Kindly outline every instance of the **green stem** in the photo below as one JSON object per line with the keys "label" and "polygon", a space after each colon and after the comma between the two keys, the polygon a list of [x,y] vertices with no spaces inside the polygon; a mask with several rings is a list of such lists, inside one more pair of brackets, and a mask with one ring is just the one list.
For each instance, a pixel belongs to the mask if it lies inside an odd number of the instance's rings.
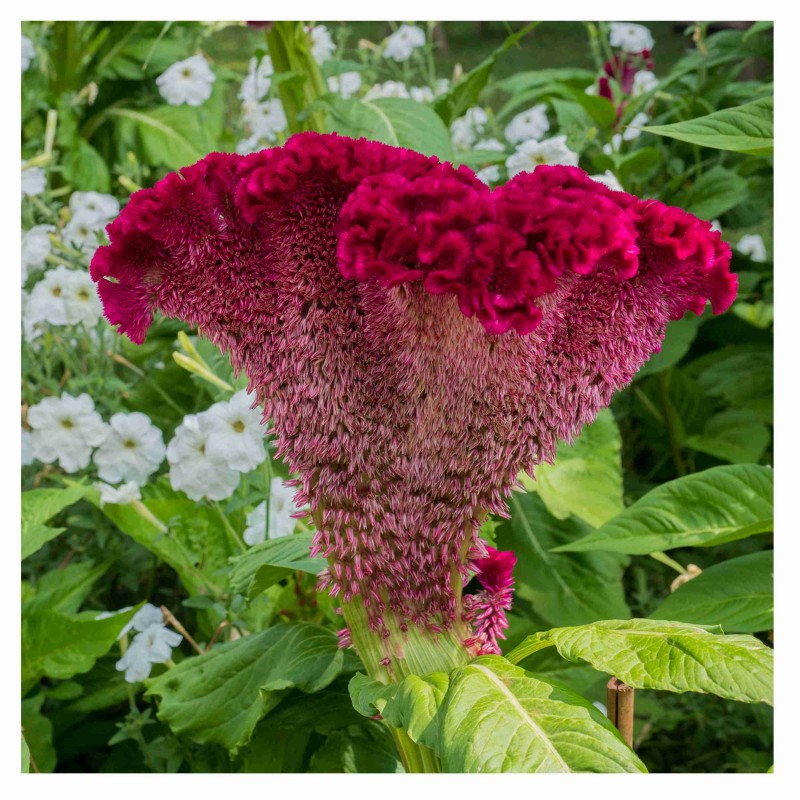
{"label": "green stem", "polygon": [[245,543],[241,537],[231,525],[218,501],[213,501],[212,504],[217,511],[223,524],[223,526],[233,543],[235,548],[243,552],[247,549]]}
{"label": "green stem", "polygon": [[657,373],[656,377],[664,418],[674,464],[679,477],[686,476],[687,470],[681,448],[681,424],[674,407],[669,396],[669,371]]}
{"label": "green stem", "polygon": [[670,567],[675,570],[680,574],[686,574],[686,568],[663,552],[659,551],[654,551],[649,554],[651,558]]}

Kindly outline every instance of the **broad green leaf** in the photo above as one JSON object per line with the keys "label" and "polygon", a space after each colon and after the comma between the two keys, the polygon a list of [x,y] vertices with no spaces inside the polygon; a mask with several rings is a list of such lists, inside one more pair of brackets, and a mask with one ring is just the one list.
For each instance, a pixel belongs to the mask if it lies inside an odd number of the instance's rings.
{"label": "broad green leaf", "polygon": [[452,144],[449,132],[439,116],[431,107],[410,99],[398,98],[380,98],[367,103],[378,110],[388,119],[398,144],[402,146],[430,156],[437,156],[443,160],[452,161],[453,155]]}
{"label": "broad green leaf", "polygon": [[661,126],[644,126],[642,130],[651,133],[706,147],[755,155],[768,156],[773,155],[773,97],[768,97],[741,106],[720,110],[708,115],[690,120]]}
{"label": "broad green leaf", "polygon": [[680,587],[666,598],[649,617],[653,619],[672,620],[703,625],[719,625],[726,633],[751,633],[769,630],[774,627],[773,614],[774,596],[773,563],[773,551],[764,551],[731,559],[707,568],[700,574]]}
{"label": "broad green leaf", "polygon": [[[248,773],[296,773],[302,771],[306,748],[313,731],[309,728],[280,728],[271,724],[271,719],[262,721],[256,728],[251,740],[240,752],[237,758],[238,767],[237,771]],[[226,771],[232,771],[230,767],[222,767]]]}
{"label": "broad green leaf", "polygon": [[773,471],[769,468],[752,464],[716,467],[662,484],[649,492],[619,515],[582,539],[554,548],[555,552],[584,552],[596,550],[632,554],[646,554],[656,551],[689,546],[712,546],[771,531],[773,527]]}
{"label": "broad green leaf", "polygon": [[64,179],[72,184],[76,190],[91,190],[103,192],[108,192],[111,187],[111,176],[105,161],[99,152],[84,139],[78,137],[72,149],[65,154],[63,162]]}
{"label": "broad green leaf", "polygon": [[701,318],[689,313],[684,318],[668,322],[665,338],[660,351],[652,355],[635,376],[634,381],[663,371],[679,363],[689,350],[697,334]]}
{"label": "broad green leaf", "polygon": [[165,118],[164,112],[159,113],[155,110],[139,110],[120,108],[110,108],[107,112],[112,118],[135,128],[139,133],[145,158],[150,162],[164,166],[170,169],[177,169],[195,163],[204,156],[205,152],[188,137],[183,123],[188,121],[186,111],[181,107],[176,107],[174,111]]}
{"label": "broad green leaf", "polygon": [[82,562],[55,569],[45,574],[39,579],[34,595],[23,604],[23,615],[28,614],[35,610],[46,609],[68,613],[77,612],[82,602],[88,595],[94,584],[109,568],[108,563],[94,566],[92,562]]}
{"label": "broad green leaf", "polygon": [[516,72],[510,76],[501,80],[496,84],[498,89],[512,95],[518,95],[538,86],[559,83],[565,84],[577,89],[583,89],[594,82],[596,76],[594,72],[580,68],[554,68],[531,71],[524,71]]}
{"label": "broad green leaf", "polygon": [[61,612],[45,609],[40,609],[22,619],[22,684],[29,684],[44,676],[63,680],[90,670],[98,658],[106,654],[114,644],[122,629],[135,612],[136,608],[101,620],[78,618]]}
{"label": "broad green leaf", "polygon": [[329,131],[353,138],[365,138],[394,146],[399,146],[399,141],[390,120],[382,110],[371,103],[353,98],[343,98],[337,95],[329,94],[319,101],[325,108],[329,116]]}
{"label": "broad green leaf", "polygon": [[396,747],[388,731],[377,725],[346,731],[338,731],[331,734],[319,750],[315,752],[310,760],[309,773],[403,773],[404,769],[398,756]]}
{"label": "broad green leaf", "polygon": [[534,22],[507,37],[500,47],[477,66],[468,72],[446,93],[435,100],[433,108],[448,128],[454,120],[463,115],[468,109],[476,104],[480,94],[487,83],[498,57],[516,45],[518,41],[538,26],[539,22]]}
{"label": "broad green leaf", "polygon": [[680,199],[680,204],[683,209],[705,220],[711,220],[721,215],[748,198],[748,182],[742,177],[731,171],[719,166],[715,166],[701,175],[684,195]]}
{"label": "broad green leaf", "polygon": [[550,513],[560,520],[575,515],[596,528],[624,510],[622,496],[621,441],[618,428],[610,411],[604,408],[599,414],[595,422],[585,427],[572,446],[564,442],[559,443],[554,464],[540,464],[535,471],[535,481],[523,473],[521,480],[527,491],[534,491],[541,497]]}
{"label": "broad green leaf", "polygon": [[22,558],[24,559],[36,552],[47,542],[66,529],[49,527],[44,524],[59,512],[81,499],[89,491],[89,487],[76,484],[66,489],[36,489],[22,492],[21,522],[22,536]]}
{"label": "broad green leaf", "polygon": [[510,498],[511,520],[502,522],[497,532],[498,548],[515,550],[518,560],[514,573],[518,595],[530,603],[534,611],[550,625],[578,624],[609,616],[629,616],[630,612],[624,598],[620,575],[628,559],[612,553],[571,554],[551,552],[555,546],[576,540],[590,532],[591,528],[573,517],[563,521],[556,520],[548,514],[541,500],[536,495],[515,493]]}
{"label": "broad green leaf", "polygon": [[566,145],[574,151],[580,153],[584,150],[590,140],[590,131],[596,130],[594,121],[585,108],[577,102],[555,98],[550,101],[556,115],[559,133],[566,135]]}
{"label": "broad green leaf", "polygon": [[[23,737],[23,772],[30,772],[30,764],[35,763],[37,771],[41,773],[53,773],[57,763],[57,756],[53,744],[53,726],[51,722],[41,711],[45,698],[45,694],[39,693],[33,697],[23,700],[21,706]],[[27,759],[27,765],[25,752],[28,748]]]}
{"label": "broad green leaf", "polygon": [[313,534],[297,534],[273,540],[268,540],[252,547],[242,555],[231,559],[232,569],[230,579],[232,591],[254,597],[292,572],[300,571],[316,575],[328,564],[323,558],[312,558],[308,553],[313,538]]}
{"label": "broad green leaf", "polygon": [[593,705],[568,689],[544,681],[496,656],[485,656],[451,673],[448,690],[438,712],[438,736],[437,749],[445,772],[468,773],[533,772],[646,772],[646,768],[631,749],[623,742],[615,728]]}
{"label": "broad green leaf", "polygon": [[748,410],[731,409],[710,417],[706,422],[703,433],[690,436],[685,440],[685,444],[693,449],[732,463],[750,463],[759,461],[770,440],[770,431],[756,412]]}
{"label": "broad green leaf", "polygon": [[292,624],[280,624],[262,632],[220,645],[200,656],[188,658],[162,675],[148,681],[146,695],[160,697],[158,717],[175,732],[202,744],[214,742],[234,752],[249,740],[257,722],[280,701],[286,689],[294,688],[310,693],[318,691],[331,683],[342,670],[346,658],[334,633],[311,623],[300,622]]}
{"label": "broad green leaf", "polygon": [[26,741],[24,733],[21,733],[21,771],[24,775],[31,771],[31,751]]}
{"label": "broad green leaf", "polygon": [[773,690],[773,651],[752,636],[717,634],[703,627],[676,622],[644,619],[606,620],[581,626],[558,628],[532,635],[507,656],[514,663],[543,648],[554,645],[563,657],[571,661],[582,660],[635,688],[685,692],[710,693],[729,699],[752,703],[764,702],[772,704]]}

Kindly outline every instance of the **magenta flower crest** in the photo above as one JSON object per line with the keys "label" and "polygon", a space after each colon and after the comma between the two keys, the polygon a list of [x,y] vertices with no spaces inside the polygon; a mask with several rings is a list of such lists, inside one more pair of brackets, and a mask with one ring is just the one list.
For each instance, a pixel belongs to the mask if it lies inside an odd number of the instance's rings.
{"label": "magenta flower crest", "polygon": [[486,546],[487,556],[474,558],[469,564],[483,588],[479,593],[464,596],[464,605],[467,619],[473,626],[473,636],[464,643],[478,654],[501,654],[498,639],[505,639],[504,630],[509,626],[504,612],[511,608],[513,596],[513,579],[512,572],[517,559],[513,551],[499,551],[494,548]]}
{"label": "magenta flower crest", "polygon": [[[313,550],[331,562],[324,583],[345,602],[361,597],[374,630],[386,631],[385,615],[438,631],[471,619],[482,642],[496,647],[505,600],[501,600],[490,624],[459,600],[471,560],[487,555],[476,534],[486,513],[506,514],[506,499],[519,471],[553,458],[557,438],[572,439],[659,348],[667,322],[711,303],[715,313],[729,307],[737,291],[728,248],[708,224],[678,209],[609,190],[573,167],[541,167],[492,191],[471,172],[410,151],[372,142],[309,133],[292,137],[286,145],[249,156],[214,154],[134,195],[120,217],[108,227],[111,244],[98,250],[91,267],[109,320],[136,342],[142,342],[156,310],[196,326],[230,355],[235,368],[246,373],[274,428],[278,450],[298,477],[297,505],[309,505],[317,530]],[[483,568],[487,596],[498,598],[511,587],[498,580],[510,563],[495,555],[502,568]]]}

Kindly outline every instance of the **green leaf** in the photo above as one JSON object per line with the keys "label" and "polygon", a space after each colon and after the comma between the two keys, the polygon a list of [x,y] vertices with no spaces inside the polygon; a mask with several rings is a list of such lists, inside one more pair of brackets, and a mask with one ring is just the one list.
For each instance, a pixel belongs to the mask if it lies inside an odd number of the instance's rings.
{"label": "green leaf", "polygon": [[773,527],[773,492],[774,474],[770,468],[751,464],[716,467],[662,484],[649,492],[622,513],[582,539],[554,548],[555,552],[584,552],[597,550],[631,554],[643,554],[680,547],[717,545],[771,531]]}
{"label": "green leaf", "polygon": [[444,772],[489,773],[512,772],[646,772],[645,766],[622,740],[614,727],[593,705],[568,689],[542,680],[498,656],[485,656],[451,673],[449,687],[438,713],[438,749]]}
{"label": "green leaf", "polygon": [[581,626],[558,628],[532,635],[507,656],[510,661],[516,662],[545,647],[554,646],[563,657],[571,661],[582,660],[635,688],[664,690],[681,693],[689,691],[714,694],[729,699],[752,703],[764,702],[772,704],[773,690],[773,651],[750,635],[720,635],[702,627],[681,623],[642,619],[628,620],[605,620]]}
{"label": "green leaf", "polygon": [[595,126],[593,119],[584,107],[576,102],[553,98],[551,103],[557,118],[559,133],[566,135],[566,143],[569,148],[579,153],[584,150],[590,139],[590,132]]}
{"label": "green leaf", "polygon": [[497,532],[498,547],[505,550],[514,549],[518,559],[515,574],[518,595],[532,605],[535,612],[550,625],[577,624],[608,616],[629,616],[630,612],[625,601],[621,578],[627,559],[614,554],[602,553],[572,555],[552,552],[554,546],[575,540],[589,532],[590,527],[574,518],[560,521],[548,515],[541,500],[534,495],[514,492],[510,501],[511,519],[502,523]]}
{"label": "green leaf", "polygon": [[750,463],[759,461],[770,440],[770,432],[757,413],[747,410],[732,409],[712,416],[706,421],[703,434],[689,436],[684,443],[693,449],[732,463]]}
{"label": "green leaf", "polygon": [[146,696],[158,695],[160,699],[158,717],[175,732],[202,744],[216,743],[234,752],[249,740],[258,721],[280,701],[286,689],[295,688],[308,693],[316,692],[330,684],[343,668],[344,654],[334,633],[311,623],[300,622],[292,624],[279,624],[265,631],[223,644],[200,656],[188,658],[162,675],[148,681]]}
{"label": "green leaf", "polygon": [[731,171],[719,166],[715,166],[702,174],[685,194],[681,197],[680,204],[682,208],[702,219],[711,220],[721,215],[748,198],[748,182],[742,177]]}
{"label": "green leaf", "polygon": [[634,381],[663,371],[679,363],[688,352],[697,334],[701,318],[689,313],[684,318],[668,322],[665,338],[660,351],[653,354],[635,376]]}
{"label": "green leaf", "polygon": [[121,631],[136,611],[136,608],[101,620],[78,618],[60,612],[47,609],[41,609],[26,616],[22,622],[22,684],[30,684],[44,676],[63,680],[90,670],[98,658],[106,654],[114,644]]}
{"label": "green leaf", "polygon": [[290,536],[266,541],[252,547],[242,555],[231,559],[232,569],[230,578],[232,592],[246,593],[251,599],[291,573],[299,570],[316,576],[328,563],[322,558],[312,558],[308,553],[313,538],[313,534],[297,534]]}
{"label": "green leaf", "polygon": [[644,126],[642,130],[655,134],[706,147],[754,155],[769,156],[773,154],[773,97],[760,99],[737,107],[720,110],[708,115],[691,120],[660,126]]}
{"label": "green leaf", "polygon": [[[23,700],[21,710],[23,735],[23,772],[30,772],[30,763],[34,763],[39,773],[53,773],[57,763],[57,756],[53,744],[53,726],[51,722],[41,711],[45,698],[44,694],[40,693],[33,697]],[[26,759],[25,750],[28,750]]]}
{"label": "green leaf", "polygon": [[34,596],[23,604],[23,615],[39,609],[47,609],[69,613],[77,612],[82,602],[88,595],[94,584],[109,568],[109,564],[94,565],[90,562],[82,562],[55,569],[44,575],[39,579]]}
{"label": "green leaf", "polygon": [[91,190],[103,192],[108,192],[111,187],[111,177],[109,169],[100,153],[84,139],[78,138],[73,148],[65,154],[63,162],[64,178],[73,185],[74,189],[81,190]]}
{"label": "green leaf", "polygon": [[439,116],[431,107],[409,99],[397,98],[381,98],[368,102],[370,106],[379,110],[387,119],[394,133],[394,137],[399,145],[422,153],[429,156],[437,156],[443,160],[452,161],[453,157],[452,143],[449,132]]}
{"label": "green leaf", "polygon": [[25,774],[29,773],[31,768],[31,751],[25,739],[24,732],[21,735],[21,772]]}
{"label": "green leaf", "polygon": [[567,84],[574,88],[583,90],[587,86],[593,83],[596,76],[594,72],[580,68],[553,68],[531,71],[524,71],[516,72],[500,81],[496,84],[498,89],[512,95],[518,95],[540,86],[557,83]]}
{"label": "green leaf", "polygon": [[67,489],[35,489],[22,493],[21,523],[22,535],[22,560],[36,552],[46,543],[66,529],[49,527],[43,524],[61,511],[81,499],[89,491],[89,487],[76,484]]}
{"label": "green leaf", "polygon": [[[376,725],[366,729],[355,729],[351,731],[338,731],[331,734],[319,750],[315,752],[310,760],[309,773],[403,773],[404,769],[398,757],[396,746],[385,728]],[[370,736],[367,731],[375,735]]]}
{"label": "green leaf", "polygon": [[751,633],[769,630],[774,627],[773,614],[774,596],[773,575],[773,551],[764,551],[731,559],[710,567],[669,595],[649,617],[653,619],[666,619],[703,625],[719,625],[728,633]]}
{"label": "green leaf", "polygon": [[164,166],[171,170],[195,163],[206,154],[187,135],[184,123],[193,123],[189,116],[194,112],[190,109],[189,114],[181,107],[176,107],[172,113],[158,112],[158,109],[146,111],[120,108],[110,108],[106,113],[114,118],[134,127],[139,133],[145,158],[148,162]]}
{"label": "green leaf", "polygon": [[503,43],[489,56],[477,66],[468,72],[447,92],[434,101],[433,108],[448,128],[454,120],[463,115],[468,109],[476,104],[480,94],[487,83],[498,57],[516,45],[518,41],[538,26],[539,22],[533,22],[507,37]]}
{"label": "green leaf", "polygon": [[554,464],[541,464],[535,470],[535,481],[526,475],[520,477],[527,491],[534,491],[541,497],[550,513],[560,520],[575,515],[596,528],[624,510],[621,461],[621,441],[618,428],[610,411],[605,409],[599,413],[595,422],[585,427],[572,446],[560,441]]}

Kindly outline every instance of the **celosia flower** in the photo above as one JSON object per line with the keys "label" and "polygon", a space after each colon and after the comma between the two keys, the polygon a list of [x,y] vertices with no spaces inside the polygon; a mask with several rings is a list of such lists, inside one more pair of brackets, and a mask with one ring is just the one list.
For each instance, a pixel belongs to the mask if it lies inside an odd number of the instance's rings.
{"label": "celosia flower", "polygon": [[511,551],[502,551],[486,546],[487,555],[473,560],[469,565],[474,571],[483,589],[476,594],[464,596],[464,604],[467,616],[474,628],[473,641],[467,641],[468,646],[474,646],[479,654],[500,654],[500,648],[497,640],[506,638],[503,632],[508,626],[505,611],[511,608],[513,593],[513,568],[516,563],[516,555]]}
{"label": "celosia flower", "polygon": [[468,579],[468,561],[487,554],[476,533],[486,513],[507,514],[506,499],[518,474],[554,457],[557,439],[572,440],[661,345],[667,323],[689,310],[701,314],[708,299],[717,314],[733,303],[737,282],[729,270],[730,250],[706,223],[676,208],[608,189],[575,167],[540,167],[491,191],[468,169],[374,142],[310,133],[293,136],[286,145],[245,157],[216,153],[136,194],[108,229],[111,244],[98,250],[91,267],[109,320],[134,341],[142,343],[156,311],[185,320],[230,353],[235,370],[246,372],[267,419],[273,419],[277,450],[298,477],[297,505],[308,505],[317,529],[312,552],[330,559],[329,590],[347,602],[359,596],[374,629],[388,635],[385,615],[435,631],[464,623],[457,576]]}

